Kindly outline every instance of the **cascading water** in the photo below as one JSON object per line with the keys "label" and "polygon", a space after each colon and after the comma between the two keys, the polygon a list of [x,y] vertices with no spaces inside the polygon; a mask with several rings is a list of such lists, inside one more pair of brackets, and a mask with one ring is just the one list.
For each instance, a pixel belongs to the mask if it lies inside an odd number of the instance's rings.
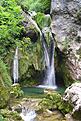
{"label": "cascading water", "polygon": [[26,109],[25,107],[23,108],[22,109],[22,113],[20,115],[24,121],[34,121],[35,117],[36,119],[36,114],[34,110]]}
{"label": "cascading water", "polygon": [[50,36],[51,40],[50,43],[50,47],[47,46],[46,40],[43,31],[42,34],[42,43],[44,51],[45,63],[45,67],[46,67],[45,71],[44,84],[45,85],[39,85],[39,87],[47,88],[51,88],[56,89],[55,76],[54,63],[54,39],[52,35]]}
{"label": "cascading water", "polygon": [[[50,48],[48,48],[47,43],[45,39],[44,32],[41,32],[41,31],[36,22],[32,19],[30,15],[27,15],[27,17],[29,20],[36,28],[39,32],[40,34],[40,39],[43,46],[44,52],[45,61],[44,59],[46,68],[45,70],[44,85],[39,85],[38,87],[46,88],[50,88],[54,89],[58,88],[56,86],[55,80],[55,76],[54,63],[54,39],[51,32],[49,33],[51,33],[51,37],[49,39],[51,38],[50,44]],[[47,51],[50,49],[50,52]]]}
{"label": "cascading water", "polygon": [[13,76],[14,84],[17,83],[18,83],[18,46],[15,51],[15,53],[13,63]]}

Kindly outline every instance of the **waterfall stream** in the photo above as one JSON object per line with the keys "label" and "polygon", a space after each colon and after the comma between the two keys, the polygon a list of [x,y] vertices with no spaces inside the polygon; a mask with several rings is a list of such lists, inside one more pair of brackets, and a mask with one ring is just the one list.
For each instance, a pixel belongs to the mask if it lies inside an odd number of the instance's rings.
{"label": "waterfall stream", "polygon": [[39,87],[48,88],[56,89],[57,87],[56,88],[55,75],[54,61],[54,39],[51,32],[50,31],[51,34],[49,38],[52,39],[50,41],[50,45],[48,48],[47,43],[45,37],[45,35],[43,31],[42,33],[42,43],[44,52],[45,62],[45,72],[44,81],[44,85],[39,85]]}
{"label": "waterfall stream", "polygon": [[[23,16],[24,14],[35,27],[39,32],[40,34],[40,40],[42,44],[44,53],[45,60],[44,58],[45,64],[45,68],[46,66],[45,70],[44,81],[43,85],[39,85],[39,87],[47,88],[51,88],[56,89],[55,76],[54,60],[54,36],[53,38],[51,30],[49,31],[50,37],[49,36],[50,43],[50,47],[48,47],[46,37],[45,39],[45,34],[42,29],[41,31],[39,27],[37,24],[32,18],[30,15],[26,15],[25,11],[24,13],[23,11]],[[15,62],[18,62],[18,57],[16,53],[15,56],[16,59],[14,59],[14,63],[16,63],[13,65],[17,65],[17,66],[16,70],[14,66],[14,72],[15,70],[14,75],[14,79],[15,81],[18,80],[18,76],[17,78],[18,72],[17,74],[18,68],[18,64]],[[50,51],[51,52],[48,51],[49,49]]]}
{"label": "waterfall stream", "polygon": [[17,83],[18,83],[18,46],[15,51],[15,53],[13,63],[13,76],[14,84]]}
{"label": "waterfall stream", "polygon": [[36,114],[34,110],[26,109],[25,106],[22,110],[22,113],[20,115],[24,121],[34,121],[35,117],[36,119]]}

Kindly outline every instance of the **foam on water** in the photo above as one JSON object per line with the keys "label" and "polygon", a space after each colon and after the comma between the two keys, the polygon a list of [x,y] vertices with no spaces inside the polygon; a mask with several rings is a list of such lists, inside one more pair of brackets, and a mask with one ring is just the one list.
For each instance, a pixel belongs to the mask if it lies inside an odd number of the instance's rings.
{"label": "foam on water", "polygon": [[31,110],[33,111],[29,111],[24,114],[23,111],[20,115],[24,121],[34,121],[34,120],[36,116],[36,115],[35,111]]}
{"label": "foam on water", "polygon": [[55,86],[44,85],[40,85],[36,87],[47,89],[53,89],[53,90],[57,89],[57,88],[56,84]]}

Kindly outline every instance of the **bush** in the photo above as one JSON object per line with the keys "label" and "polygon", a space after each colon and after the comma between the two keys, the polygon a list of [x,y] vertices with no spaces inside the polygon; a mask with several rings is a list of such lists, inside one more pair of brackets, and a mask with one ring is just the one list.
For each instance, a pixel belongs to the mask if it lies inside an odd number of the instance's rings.
{"label": "bush", "polygon": [[41,108],[46,109],[55,110],[53,109],[58,109],[59,110],[64,114],[68,113],[72,111],[72,106],[70,104],[63,101],[61,95],[59,93],[55,92],[53,93],[47,94],[47,95],[40,103]]}
{"label": "bush", "polygon": [[21,14],[21,10],[20,8],[15,1],[16,0],[1,0],[0,3],[0,55],[4,55],[5,57],[5,54],[9,52],[10,48],[18,43],[20,35],[22,29],[21,22],[22,21]]}
{"label": "bush", "polygon": [[19,84],[14,84],[16,85],[12,85],[10,93],[11,95],[12,96],[16,98],[24,96],[23,95],[23,91],[21,89]]}
{"label": "bush", "polygon": [[38,12],[36,16],[35,15],[35,19],[38,25],[41,29],[45,27],[49,27],[51,23],[51,19],[50,16],[47,15],[47,16],[43,13]]}
{"label": "bush", "polygon": [[49,11],[50,7],[51,0],[43,0],[45,1],[41,0],[33,0],[35,1],[31,0],[22,0],[24,1],[20,0],[15,0],[20,4],[21,4],[22,7],[26,10],[34,11],[39,12],[45,12]]}
{"label": "bush", "polygon": [[5,87],[0,86],[0,108],[2,108],[6,107],[7,104],[9,100],[9,95],[10,97],[9,92],[9,90]]}
{"label": "bush", "polygon": [[12,82],[10,76],[8,75],[7,68],[4,62],[0,59],[0,85],[8,87],[10,86]]}
{"label": "bush", "polygon": [[[6,119],[8,119],[6,121],[23,121],[19,114],[16,112],[9,111],[8,109],[1,109],[1,115]],[[4,121],[6,120],[2,120],[3,121]],[[0,121],[1,121],[1,120],[0,120]]]}

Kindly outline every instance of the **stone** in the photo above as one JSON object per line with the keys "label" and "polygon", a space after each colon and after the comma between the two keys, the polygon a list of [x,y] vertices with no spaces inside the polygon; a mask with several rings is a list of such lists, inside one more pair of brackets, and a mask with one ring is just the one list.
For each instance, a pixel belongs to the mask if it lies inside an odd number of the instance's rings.
{"label": "stone", "polygon": [[17,111],[19,113],[23,112],[22,111],[22,107],[19,103],[18,105],[11,107],[12,111]]}
{"label": "stone", "polygon": [[[63,100],[71,103],[73,107],[73,111],[71,112],[73,116],[76,112],[77,113],[80,114],[81,110],[81,83],[76,83],[78,82],[74,83],[66,89],[63,97]],[[81,120],[81,115],[80,118]]]}
{"label": "stone", "polygon": [[66,121],[74,121],[73,117],[69,114],[66,114],[65,117],[66,117]]}

